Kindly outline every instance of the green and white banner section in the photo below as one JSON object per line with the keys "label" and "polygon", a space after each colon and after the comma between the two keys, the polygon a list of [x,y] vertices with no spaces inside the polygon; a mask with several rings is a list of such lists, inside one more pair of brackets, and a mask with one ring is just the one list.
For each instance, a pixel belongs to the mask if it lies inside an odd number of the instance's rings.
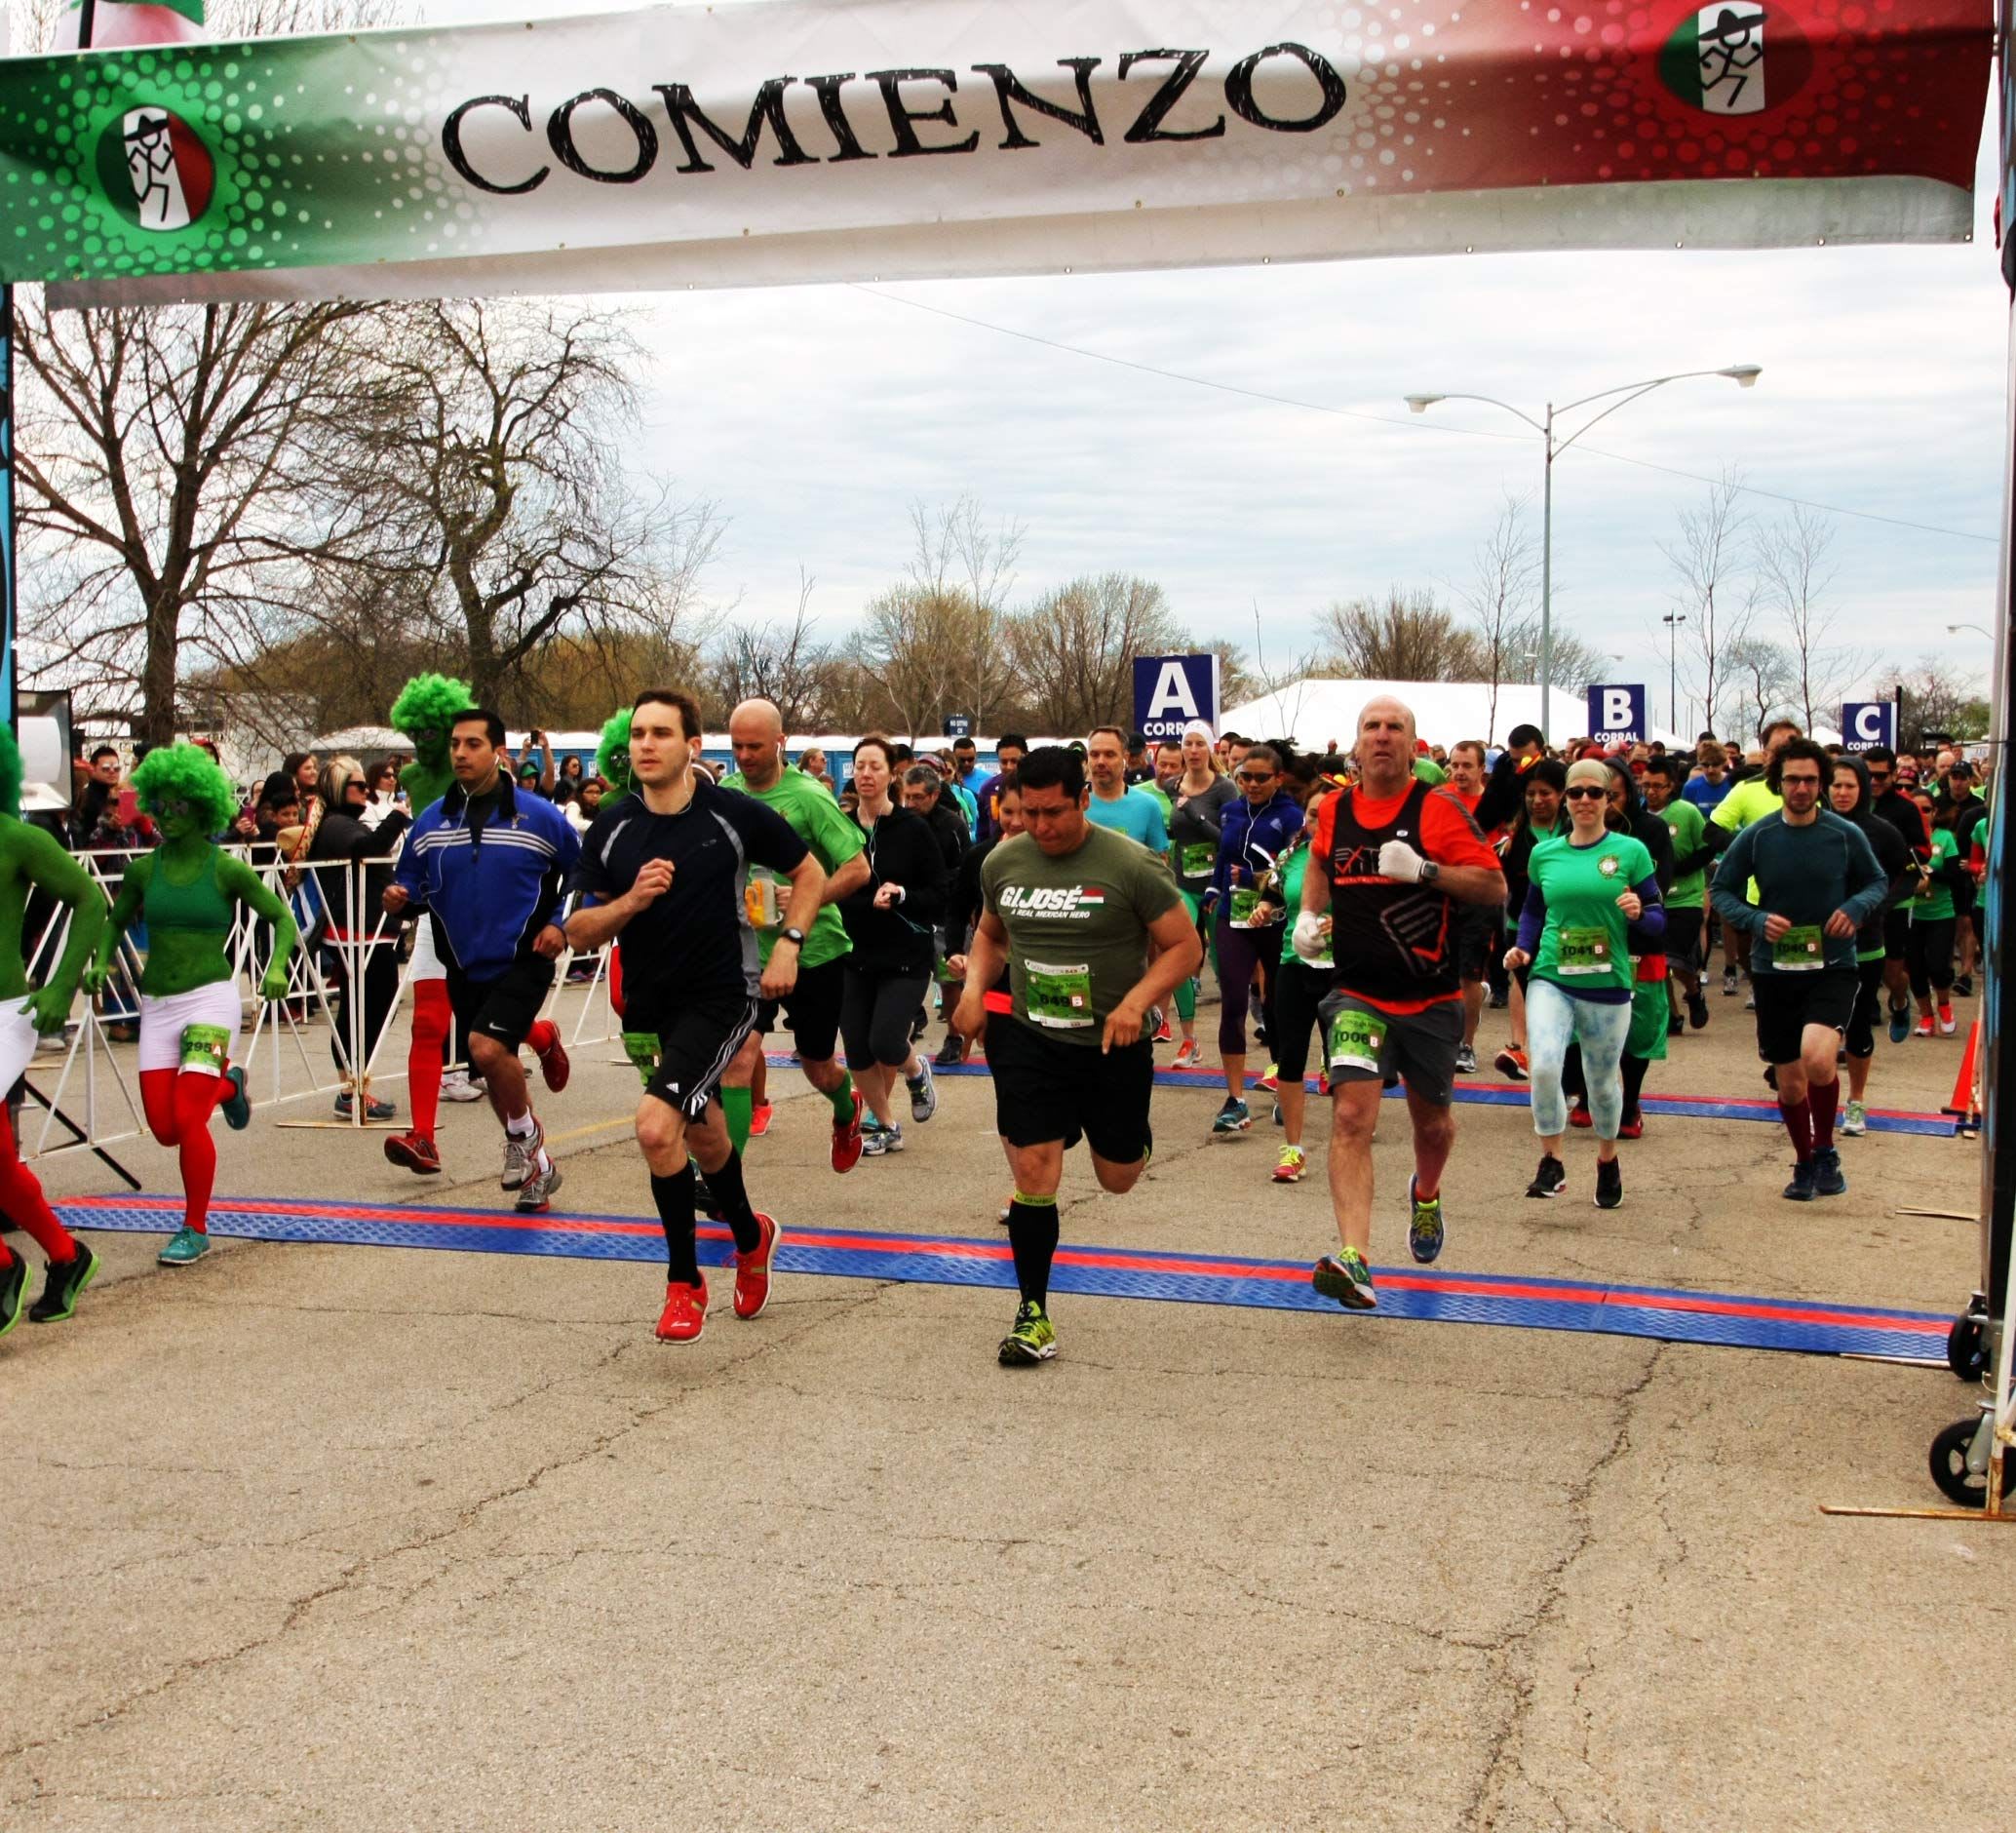
{"label": "green and white banner section", "polygon": [[64,282],[70,302],[567,292],[1128,268],[1489,250],[1963,240],[1992,46],[1990,0],[1738,0],[1708,8],[1660,0],[1402,0],[1376,8],[1218,0],[1027,0],[1011,8],[952,0],[775,1],[543,21],[80,53],[0,62],[0,278]]}

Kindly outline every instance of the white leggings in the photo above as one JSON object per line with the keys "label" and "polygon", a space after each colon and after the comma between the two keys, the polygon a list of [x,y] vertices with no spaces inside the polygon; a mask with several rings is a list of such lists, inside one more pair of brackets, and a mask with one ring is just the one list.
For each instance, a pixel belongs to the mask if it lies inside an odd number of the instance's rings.
{"label": "white leggings", "polygon": [[1561,1135],[1567,1128],[1567,1106],[1562,1087],[1563,1064],[1571,1038],[1580,1041],[1592,1122],[1599,1139],[1615,1141],[1624,1110],[1620,1064],[1634,1012],[1631,1002],[1609,1003],[1572,997],[1553,983],[1533,976],[1526,991],[1531,1110],[1535,1133],[1544,1139]]}

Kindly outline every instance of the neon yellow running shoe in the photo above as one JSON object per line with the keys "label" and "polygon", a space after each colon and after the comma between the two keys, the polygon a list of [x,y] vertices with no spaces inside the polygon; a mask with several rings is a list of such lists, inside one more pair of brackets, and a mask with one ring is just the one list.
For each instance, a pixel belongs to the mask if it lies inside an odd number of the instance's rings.
{"label": "neon yellow running shoe", "polygon": [[1293,1184],[1301,1180],[1306,1170],[1306,1158],[1302,1147],[1285,1144],[1280,1150],[1276,1166],[1272,1173],[1272,1181],[1282,1184]]}
{"label": "neon yellow running shoe", "polygon": [[1056,1334],[1042,1306],[1032,1300],[1025,1300],[1020,1304],[1014,1326],[999,1345],[998,1359],[1003,1367],[1029,1365],[1054,1357],[1057,1352]]}

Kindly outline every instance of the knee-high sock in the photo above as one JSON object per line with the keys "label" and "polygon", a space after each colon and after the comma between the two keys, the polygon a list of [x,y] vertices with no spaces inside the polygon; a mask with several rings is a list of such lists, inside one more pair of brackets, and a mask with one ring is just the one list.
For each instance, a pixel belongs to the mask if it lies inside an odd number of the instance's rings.
{"label": "knee-high sock", "polygon": [[185,1193],[185,1224],[198,1232],[207,1232],[207,1214],[214,1181],[216,1154],[209,1124],[218,1097],[218,1076],[184,1072],[176,1075],[174,1095],[175,1120],[181,1176]]}
{"label": "knee-high sock", "polygon": [[667,1242],[668,1281],[697,1286],[700,1278],[695,1250],[694,1172],[690,1161],[673,1176],[650,1175],[651,1189]]}
{"label": "knee-high sock", "polygon": [[732,1149],[722,1166],[704,1171],[719,1216],[728,1224],[739,1252],[753,1252],[760,1243],[760,1230],[747,1194],[739,1150]]}
{"label": "knee-high sock", "polygon": [[437,1122],[443,1071],[443,1052],[452,1017],[446,981],[441,980],[414,983],[412,1024],[407,1065],[408,1090],[413,1131],[422,1138],[433,1139]]}
{"label": "knee-high sock", "polygon": [[1814,1132],[1812,1115],[1809,1100],[1803,1097],[1797,1105],[1789,1105],[1781,1098],[1779,1105],[1781,1118],[1793,1143],[1797,1159],[1803,1163],[1811,1159],[1814,1149]]}
{"label": "knee-high sock", "polygon": [[739,1155],[746,1148],[751,1134],[754,1099],[751,1088],[723,1087],[718,1091],[732,1150]]}
{"label": "knee-high sock", "polygon": [[12,1128],[8,1123],[4,1109],[0,1109],[0,1211],[28,1233],[51,1262],[68,1262],[80,1251],[78,1244],[52,1212],[38,1179],[19,1158]]}
{"label": "knee-high sock", "polygon": [[1833,1150],[1840,1085],[1837,1079],[1825,1083],[1809,1082],[1808,1101],[1815,1150]]}
{"label": "knee-high sock", "polygon": [[832,1106],[835,1122],[843,1126],[851,1124],[854,1116],[855,1088],[851,1074],[842,1069],[839,1084],[826,1096]]}
{"label": "knee-high sock", "polygon": [[1055,1195],[1029,1196],[1017,1190],[1010,1208],[1008,1228],[1020,1297],[1043,1306],[1047,1302],[1047,1284],[1060,1234]]}
{"label": "knee-high sock", "polygon": [[1643,1084],[1649,1066],[1649,1060],[1627,1053],[1621,1060],[1621,1070],[1623,1081],[1623,1116],[1627,1121],[1640,1118],[1640,1103]]}

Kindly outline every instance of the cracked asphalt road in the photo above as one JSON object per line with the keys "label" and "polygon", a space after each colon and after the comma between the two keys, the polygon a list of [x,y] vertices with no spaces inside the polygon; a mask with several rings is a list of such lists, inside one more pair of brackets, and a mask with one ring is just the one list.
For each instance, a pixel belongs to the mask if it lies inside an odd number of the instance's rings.
{"label": "cracked asphalt road", "polygon": [[[1972,1397],[1942,1372],[1615,1338],[1066,1297],[1054,1306],[1064,1352],[1035,1372],[993,1365],[1010,1300],[992,1291],[785,1276],[764,1318],[737,1325],[720,1289],[702,1344],[677,1352],[650,1341],[660,1288],[650,1267],[429,1252],[226,1243],[194,1269],[157,1270],[151,1238],[98,1235],[109,1269],[73,1322],[0,1342],[0,1431],[15,1449],[0,1540],[13,1587],[0,1676],[0,1824],[13,1829],[1028,1828],[1984,1829],[2001,1819],[2012,1768],[1978,1696],[2009,1616],[2016,1533],[1969,1524],[1827,1520],[1818,1502],[1929,1503],[1925,1447]],[[1569,1199],[1524,1201],[1534,1148],[1524,1111],[1461,1107],[1445,1266],[1953,1309],[1973,1285],[1974,1230],[1899,1208],[1973,1209],[1975,1155],[1953,1141],[1878,1136],[1846,1145],[1851,1197],[1800,1210],[1781,1203],[1783,1138],[1758,1123],[1659,1119],[1625,1154],[1626,1207],[1590,1207],[1590,1142],[1572,1136]],[[1272,1129],[1211,1142],[1209,1093],[1157,1092],[1157,1160],[1140,1191],[1113,1199],[1067,1171],[1066,1240],[1312,1259],[1330,1239],[1322,1182],[1271,1187]],[[986,1082],[952,1078],[907,1152],[835,1180],[824,1165],[825,1109],[780,1072],[776,1126],[752,1151],[751,1188],[786,1223],[989,1233],[1004,1186]],[[485,1205],[495,1148],[480,1112],[444,1116],[448,1180],[430,1189],[339,1133],[220,1135],[225,1191],[326,1192]],[[623,1128],[629,1073],[590,1047],[546,1116],[566,1156],[568,1206],[643,1214],[649,1204]],[[1752,1094],[1756,1069],[1732,1000],[1650,1088]],[[1879,1057],[1879,1100],[1936,1109],[1955,1056],[1916,1043]],[[1400,1255],[1405,1115],[1391,1108],[1377,1150],[1381,1262]],[[102,1169],[70,1157],[48,1169],[57,1193],[105,1189]],[[174,1188],[166,1153],[129,1154],[149,1189]]]}

